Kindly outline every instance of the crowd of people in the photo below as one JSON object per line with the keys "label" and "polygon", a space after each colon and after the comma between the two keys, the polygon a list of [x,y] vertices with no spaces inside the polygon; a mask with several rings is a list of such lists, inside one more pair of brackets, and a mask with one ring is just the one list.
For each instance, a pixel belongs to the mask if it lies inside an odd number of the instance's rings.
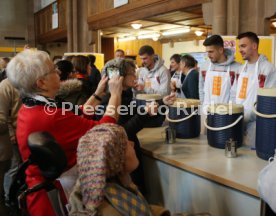
{"label": "crowd of people", "polygon": [[[258,88],[269,88],[276,87],[276,70],[266,57],[258,53],[259,37],[251,31],[238,35],[240,53],[245,61],[243,65],[236,62],[232,50],[224,48],[224,41],[220,35],[212,35],[204,41],[209,60],[200,65],[192,55],[173,54],[170,59],[170,69],[167,69],[162,58],[156,54],[153,48],[147,45],[141,47],[138,54],[143,64],[138,68],[134,61],[126,58],[123,50],[119,49],[115,51],[114,59],[107,62],[100,73],[95,64],[96,56],[65,56],[63,60],[52,61],[47,53],[43,51],[26,49],[11,59],[3,58],[1,63],[0,108],[0,215],[8,215],[5,200],[8,196],[9,187],[19,163],[28,159],[30,152],[28,145],[28,137],[32,132],[43,131],[50,133],[65,152],[68,162],[66,171],[77,165],[76,183],[69,199],[69,215],[128,215],[131,211],[135,215],[170,215],[168,211],[163,208],[149,205],[144,197],[146,193],[141,156],[140,144],[136,134],[145,127],[146,123],[157,120],[156,110],[160,104],[154,103],[147,103],[143,109],[145,116],[135,110],[132,114],[129,109],[126,115],[121,115],[117,108],[121,105],[130,108],[132,102],[137,94],[157,94],[163,97],[162,104],[167,106],[173,104],[176,98],[199,99],[202,105],[208,105],[212,103],[226,103],[233,102],[244,106],[246,145],[254,146],[254,139],[255,117],[251,110],[256,98]],[[55,212],[44,189],[27,195],[27,210],[29,215],[40,216],[54,216]],[[36,165],[30,165],[26,171],[26,183],[30,189],[45,180]],[[101,114],[94,112],[99,105],[105,111]],[[74,109],[68,110],[68,103],[73,104]]]}

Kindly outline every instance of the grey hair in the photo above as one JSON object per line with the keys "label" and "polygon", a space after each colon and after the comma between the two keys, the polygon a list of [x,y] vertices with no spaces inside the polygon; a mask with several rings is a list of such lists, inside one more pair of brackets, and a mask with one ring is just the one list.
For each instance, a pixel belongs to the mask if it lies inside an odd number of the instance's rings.
{"label": "grey hair", "polygon": [[18,89],[22,95],[31,95],[40,92],[36,85],[36,81],[43,76],[51,71],[51,60],[49,56],[46,52],[42,51],[35,50],[28,50],[21,52],[16,55],[9,63],[7,67],[7,76],[9,80],[10,80],[14,87]]}
{"label": "grey hair", "polygon": [[109,61],[105,64],[103,69],[102,70],[102,75],[107,75],[107,71],[106,71],[108,67],[115,67],[119,68],[123,76],[126,76],[129,69],[130,68],[136,68],[136,66],[133,60],[132,59],[124,58],[126,59],[120,58],[116,58]]}

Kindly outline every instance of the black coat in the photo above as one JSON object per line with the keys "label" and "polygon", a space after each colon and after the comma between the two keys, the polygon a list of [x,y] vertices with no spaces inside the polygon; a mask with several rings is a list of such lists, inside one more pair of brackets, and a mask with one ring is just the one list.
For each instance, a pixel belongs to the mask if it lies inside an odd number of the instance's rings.
{"label": "black coat", "polygon": [[196,70],[191,70],[187,76],[186,76],[184,81],[182,85],[182,90],[187,99],[199,99],[199,86],[198,88],[199,82],[199,72]]}
{"label": "black coat", "polygon": [[[130,88],[122,92],[122,96],[121,100],[122,100],[121,104],[129,108],[127,113],[126,111],[126,115],[120,115],[118,120],[118,124],[124,127],[127,133],[129,140],[133,141],[138,140],[136,135],[139,131],[143,129],[144,127],[145,122],[149,121],[152,117],[147,114],[145,115],[141,115],[137,114],[137,109],[134,107],[132,111],[130,107],[131,106],[129,106],[133,100],[133,96],[132,89]],[[103,99],[101,105],[106,108],[107,105],[110,98],[110,93],[108,93]],[[99,119],[103,116],[97,116],[97,119]]]}
{"label": "black coat", "polygon": [[90,85],[89,83],[90,87],[91,85],[91,91],[93,94],[96,90],[99,83],[101,79],[101,75],[99,71],[96,67],[96,66],[93,65],[91,68],[91,73],[88,78],[89,80]]}

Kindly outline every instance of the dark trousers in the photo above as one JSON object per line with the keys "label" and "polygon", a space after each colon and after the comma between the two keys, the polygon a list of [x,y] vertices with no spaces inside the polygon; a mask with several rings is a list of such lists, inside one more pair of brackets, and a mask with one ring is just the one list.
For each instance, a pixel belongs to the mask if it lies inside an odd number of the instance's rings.
{"label": "dark trousers", "polygon": [[5,200],[4,183],[4,179],[5,173],[9,170],[11,162],[11,160],[7,160],[5,161],[1,161],[0,164],[0,215],[8,215],[8,211],[5,205]]}

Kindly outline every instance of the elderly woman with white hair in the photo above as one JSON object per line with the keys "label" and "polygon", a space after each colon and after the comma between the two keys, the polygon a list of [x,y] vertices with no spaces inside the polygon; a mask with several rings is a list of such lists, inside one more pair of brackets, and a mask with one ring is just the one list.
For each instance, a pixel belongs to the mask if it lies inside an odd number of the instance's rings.
{"label": "elderly woman with white hair", "polygon": [[[43,131],[49,132],[55,137],[56,141],[60,144],[66,155],[68,164],[68,169],[76,164],[76,151],[79,138],[84,135],[87,131],[96,125],[103,123],[116,123],[118,116],[116,109],[121,102],[122,82],[123,78],[117,76],[109,81],[109,86],[111,94],[108,107],[103,118],[98,121],[90,120],[90,116],[87,113],[89,107],[90,111],[93,107],[100,103],[101,96],[103,96],[108,79],[104,77],[101,80],[96,91],[79,110],[79,115],[73,112],[77,110],[69,110],[68,103],[63,103],[62,101],[55,98],[57,92],[60,86],[60,81],[59,72],[46,52],[40,51],[25,50],[14,57],[10,62],[7,68],[7,72],[8,78],[14,86],[18,89],[21,94],[23,105],[19,111],[18,115],[17,134],[18,144],[21,156],[24,162],[30,155],[30,151],[27,142],[28,137],[32,132]],[[54,216],[55,214],[47,195],[46,191],[40,189],[40,191],[32,193],[27,196],[27,207],[29,215],[34,216]],[[29,188],[30,188],[44,181],[37,166],[31,165],[26,172],[26,181]]]}

